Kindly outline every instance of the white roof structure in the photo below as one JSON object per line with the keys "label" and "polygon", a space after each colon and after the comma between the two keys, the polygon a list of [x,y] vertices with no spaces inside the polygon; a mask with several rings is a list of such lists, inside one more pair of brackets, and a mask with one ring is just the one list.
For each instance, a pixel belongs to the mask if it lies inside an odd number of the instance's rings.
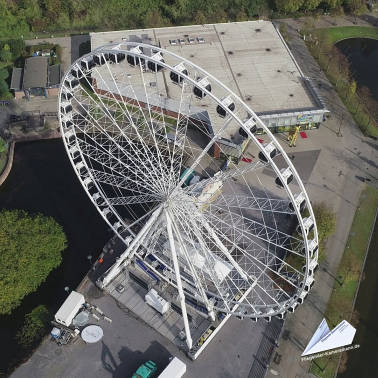
{"label": "white roof structure", "polygon": [[82,294],[75,291],[72,291],[59,309],[55,315],[55,319],[57,322],[66,326],[69,326],[74,318],[81,307],[85,303],[85,299]]}
{"label": "white roof structure", "polygon": [[351,324],[344,320],[337,325],[331,332],[325,319],[323,319],[301,356],[306,356],[312,354],[326,351],[332,349],[352,344],[356,331],[356,330]]}

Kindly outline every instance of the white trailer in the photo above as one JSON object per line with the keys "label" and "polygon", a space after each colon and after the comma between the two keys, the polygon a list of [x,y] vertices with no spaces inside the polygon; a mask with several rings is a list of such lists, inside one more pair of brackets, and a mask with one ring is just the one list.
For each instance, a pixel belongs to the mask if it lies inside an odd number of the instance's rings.
{"label": "white trailer", "polygon": [[174,357],[167,366],[164,370],[158,377],[159,378],[180,378],[185,374],[186,370],[186,364],[176,357]]}
{"label": "white trailer", "polygon": [[55,315],[55,321],[67,327],[71,325],[73,319],[76,315],[82,306],[85,302],[84,296],[78,292],[72,291],[67,298],[63,304],[59,309]]}

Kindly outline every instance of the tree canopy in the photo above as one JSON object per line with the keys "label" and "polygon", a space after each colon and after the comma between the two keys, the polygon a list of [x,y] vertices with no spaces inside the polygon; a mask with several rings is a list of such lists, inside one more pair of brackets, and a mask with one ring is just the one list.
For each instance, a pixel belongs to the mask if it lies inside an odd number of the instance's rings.
{"label": "tree canopy", "polygon": [[200,23],[224,22],[270,16],[273,12],[277,12],[281,15],[312,11],[317,9],[328,10],[339,9],[343,6],[348,12],[360,12],[365,5],[363,0],[205,0],[107,0],[105,10],[103,0],[92,0],[89,7],[87,0],[22,0],[14,1],[0,0],[0,34],[1,38],[19,37],[30,32],[41,32],[118,29],[165,26]]}
{"label": "tree canopy", "polygon": [[0,314],[9,314],[14,308],[18,306],[23,298],[28,294],[36,290],[40,284],[44,281],[53,269],[60,265],[62,260],[61,253],[66,247],[67,243],[66,237],[61,226],[52,218],[41,215],[42,214],[31,215],[24,211],[18,210],[2,210],[0,213]]}
{"label": "tree canopy", "polygon": [[44,336],[47,326],[48,328],[50,318],[50,314],[47,308],[42,305],[40,305],[35,308],[29,313],[25,315],[25,318],[23,326],[18,332],[16,336],[17,341],[22,347],[26,348],[32,346],[35,342],[40,340]]}

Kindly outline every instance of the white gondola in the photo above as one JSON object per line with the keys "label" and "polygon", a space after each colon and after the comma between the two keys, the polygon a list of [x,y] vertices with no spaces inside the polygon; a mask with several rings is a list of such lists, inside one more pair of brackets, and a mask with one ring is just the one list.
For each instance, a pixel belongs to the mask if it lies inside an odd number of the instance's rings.
{"label": "white gondola", "polygon": [[184,63],[179,63],[173,67],[174,69],[175,70],[170,72],[170,77],[173,82],[177,84],[181,84],[184,79],[184,77],[179,74],[182,74],[187,76],[188,75],[188,71],[185,66]]}
{"label": "white gondola", "polygon": [[275,180],[276,184],[280,187],[284,187],[284,183],[288,184],[286,185],[290,184],[293,179],[293,174],[290,168],[288,167],[280,170],[282,176],[283,182],[282,181],[280,177],[277,177]]}
{"label": "white gondola", "polygon": [[87,169],[85,165],[81,160],[80,162],[76,163],[75,166],[76,169],[79,174],[82,175],[87,172]]}
{"label": "white gondola", "polygon": [[135,66],[140,64],[144,65],[144,59],[137,56],[142,54],[142,51],[140,47],[138,46],[137,46],[130,49],[130,53],[134,53],[132,54],[128,54],[127,57],[127,61],[131,66]]}
{"label": "white gondola", "polygon": [[268,160],[267,156],[270,156],[271,159],[273,159],[277,153],[277,150],[275,144],[274,146],[274,142],[270,142],[263,145],[264,149],[264,152],[260,151],[258,157],[259,155],[259,159],[264,162],[268,162]]}
{"label": "white gondola", "polygon": [[93,181],[90,177],[86,177],[83,181],[83,183],[87,189],[88,190],[92,188],[93,186],[94,188],[94,184]]}
{"label": "white gondola", "polygon": [[[306,199],[304,193],[301,192],[294,195],[294,201],[295,207],[299,209],[301,211],[303,211],[306,205]],[[294,207],[293,203],[290,203],[289,206],[290,209],[294,211]]]}
{"label": "white gondola", "polygon": [[72,76],[78,79],[82,78],[83,77],[83,73],[79,66],[76,64],[71,68],[71,72],[70,70]]}
{"label": "white gondola", "polygon": [[124,53],[111,52],[113,53],[109,53],[109,57],[110,61],[117,64],[123,61],[126,57]]}
{"label": "white gondola", "polygon": [[227,108],[231,111],[234,111],[235,109],[235,104],[231,96],[228,96],[223,99],[222,100],[222,105],[218,105],[216,109],[217,112],[220,117],[225,117],[227,114],[226,108]]}
{"label": "white gondola", "polygon": [[211,91],[211,85],[207,77],[203,77],[205,78],[198,78],[197,81],[197,85],[193,88],[193,92],[197,98],[201,99],[205,97],[206,96],[206,92],[203,90]]}
{"label": "white gondola", "polygon": [[64,85],[68,88],[72,90],[72,89],[76,88],[79,84],[79,80],[71,74],[68,74],[65,79],[64,81]]}
{"label": "white gondola", "polygon": [[71,112],[72,112],[73,108],[71,102],[67,101],[63,101],[65,102],[61,102],[61,104],[60,108],[62,113],[66,115]]}
{"label": "white gondola", "polygon": [[80,62],[81,66],[83,70],[90,71],[93,67],[97,66],[96,65],[93,59],[93,56],[87,56],[89,57],[84,57]]}
{"label": "white gondola", "polygon": [[75,159],[79,156],[80,156],[80,152],[79,148],[75,145],[73,146],[69,149],[69,152],[72,158]]}
{"label": "white gondola", "polygon": [[159,52],[158,52],[151,56],[151,60],[148,60],[147,65],[150,70],[154,72],[156,72],[160,71],[164,68],[162,65],[158,64],[159,62],[164,63],[164,60],[162,54]]}
{"label": "white gondola", "polygon": [[104,201],[104,200],[100,193],[97,192],[92,195],[92,199],[94,200],[97,205],[102,205]]}

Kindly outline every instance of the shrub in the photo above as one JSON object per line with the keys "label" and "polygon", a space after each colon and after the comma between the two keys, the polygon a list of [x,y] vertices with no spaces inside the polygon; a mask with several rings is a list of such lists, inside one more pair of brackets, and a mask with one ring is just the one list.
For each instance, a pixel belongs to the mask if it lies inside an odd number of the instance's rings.
{"label": "shrub", "polygon": [[335,231],[336,225],[336,216],[332,209],[327,206],[324,202],[313,204],[313,209],[316,221],[320,246],[323,247],[328,237]]}
{"label": "shrub", "polygon": [[24,323],[22,327],[16,335],[16,338],[18,342],[22,347],[27,348],[31,346],[40,340],[44,335],[49,324],[50,316],[48,309],[44,305],[40,305],[35,308],[28,314],[25,315]]}

